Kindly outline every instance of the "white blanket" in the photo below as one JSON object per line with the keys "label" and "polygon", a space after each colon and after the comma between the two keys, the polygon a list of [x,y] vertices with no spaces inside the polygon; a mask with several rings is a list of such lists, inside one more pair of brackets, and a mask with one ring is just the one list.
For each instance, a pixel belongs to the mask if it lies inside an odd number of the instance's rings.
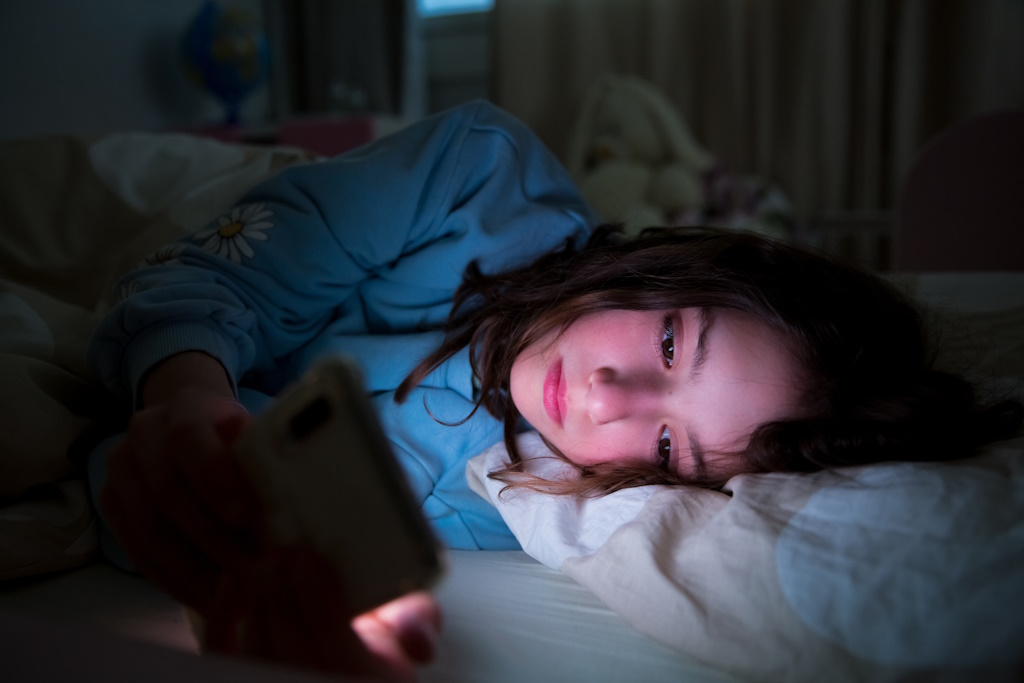
{"label": "white blanket", "polygon": [[0,580],[56,571],[85,563],[96,554],[96,530],[79,459],[105,428],[113,429],[123,417],[91,375],[85,361],[85,346],[100,316],[110,306],[116,280],[154,250],[232,205],[245,189],[285,166],[311,160],[299,151],[232,146],[183,135],[116,134],[93,140],[54,137],[0,142],[0,406]]}

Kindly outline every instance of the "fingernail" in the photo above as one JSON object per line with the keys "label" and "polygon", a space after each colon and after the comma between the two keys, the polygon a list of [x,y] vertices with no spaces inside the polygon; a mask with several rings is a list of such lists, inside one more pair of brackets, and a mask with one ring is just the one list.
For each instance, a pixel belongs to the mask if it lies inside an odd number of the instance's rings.
{"label": "fingernail", "polygon": [[419,622],[402,625],[402,638],[403,648],[411,659],[419,663],[427,663],[433,660],[436,655],[438,635],[433,629]]}

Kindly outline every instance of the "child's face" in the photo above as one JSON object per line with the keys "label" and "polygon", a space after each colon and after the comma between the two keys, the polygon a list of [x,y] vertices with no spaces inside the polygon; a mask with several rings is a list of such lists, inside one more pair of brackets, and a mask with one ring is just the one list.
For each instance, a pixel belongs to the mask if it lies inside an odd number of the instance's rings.
{"label": "child's face", "polygon": [[511,371],[511,396],[522,416],[568,458],[583,465],[609,461],[637,461],[661,464],[683,475],[729,476],[746,470],[739,457],[714,458],[712,453],[736,451],[744,447],[754,429],[764,423],[798,414],[800,370],[778,334],[749,315],[725,309],[687,308],[669,311],[607,311],[584,316],[571,325],[560,338],[554,332],[527,348],[516,360]]}

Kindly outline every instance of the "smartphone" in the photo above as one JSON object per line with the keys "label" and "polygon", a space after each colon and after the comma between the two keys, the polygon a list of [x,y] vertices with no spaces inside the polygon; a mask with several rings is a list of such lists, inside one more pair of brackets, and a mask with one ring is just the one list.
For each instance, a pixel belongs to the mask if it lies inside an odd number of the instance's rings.
{"label": "smartphone", "polygon": [[348,359],[340,357],[318,364],[294,384],[286,388],[266,412],[255,420],[236,443],[235,451],[266,509],[269,542],[290,546],[304,543],[320,552],[336,567],[353,613],[365,612],[411,591],[429,589],[442,575],[441,550],[431,529],[422,514],[366,394],[358,368]]}

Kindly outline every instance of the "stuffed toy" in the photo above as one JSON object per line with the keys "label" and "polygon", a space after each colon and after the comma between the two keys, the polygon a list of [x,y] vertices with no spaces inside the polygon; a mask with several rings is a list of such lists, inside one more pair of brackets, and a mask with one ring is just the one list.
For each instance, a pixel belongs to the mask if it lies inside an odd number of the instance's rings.
{"label": "stuffed toy", "polygon": [[649,226],[698,224],[749,229],[781,237],[788,233],[790,224],[788,204],[780,191],[752,178],[739,178],[727,172],[714,156],[699,144],[679,113],[659,90],[635,76],[603,75],[588,89],[570,140],[566,164],[586,199],[607,221],[622,223],[628,235]]}

